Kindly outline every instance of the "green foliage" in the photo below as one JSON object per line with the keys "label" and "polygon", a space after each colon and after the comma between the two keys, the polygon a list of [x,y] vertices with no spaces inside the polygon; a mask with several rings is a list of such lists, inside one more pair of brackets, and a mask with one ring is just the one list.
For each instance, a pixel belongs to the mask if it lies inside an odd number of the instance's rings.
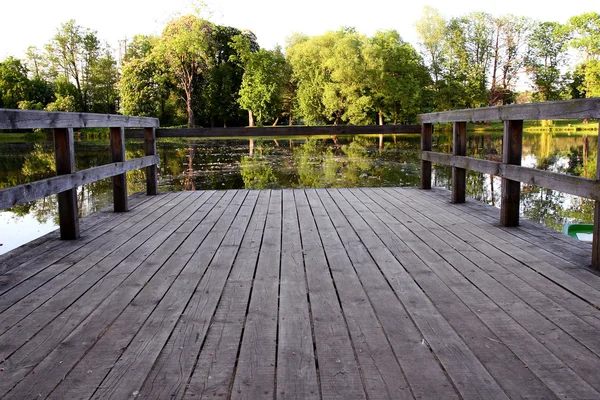
{"label": "green foliage", "polygon": [[239,94],[239,103],[242,108],[249,111],[256,116],[258,125],[262,125],[266,121],[272,121],[277,119],[282,111],[283,96],[285,85],[289,78],[288,70],[285,58],[279,47],[272,51],[261,49],[253,51],[250,39],[243,35],[238,35],[233,38],[232,46],[238,53],[231,59],[238,60],[244,71]]}
{"label": "green foliage", "polygon": [[27,69],[21,62],[21,60],[10,57],[8,59],[0,63],[0,107],[5,108],[17,108],[19,102],[29,97],[28,94],[30,88],[30,84],[27,75]]}
{"label": "green foliage", "polygon": [[188,117],[188,127],[195,127],[194,107],[193,103],[195,82],[201,75],[209,72],[214,62],[211,51],[212,41],[213,24],[207,21],[188,14],[168,23],[154,50],[158,61],[166,64],[174,83],[181,92],[181,97],[185,101]]}
{"label": "green foliage", "polygon": [[567,54],[567,44],[570,39],[568,29],[564,26],[555,22],[543,22],[536,25],[529,37],[526,63],[527,71],[531,78],[533,85],[537,92],[536,98],[541,101],[560,100],[565,89],[563,79],[560,68],[565,65]]}
{"label": "green foliage", "polygon": [[246,189],[264,189],[277,187],[277,180],[271,164],[262,156],[256,155],[251,157],[243,156],[240,165],[242,178]]}

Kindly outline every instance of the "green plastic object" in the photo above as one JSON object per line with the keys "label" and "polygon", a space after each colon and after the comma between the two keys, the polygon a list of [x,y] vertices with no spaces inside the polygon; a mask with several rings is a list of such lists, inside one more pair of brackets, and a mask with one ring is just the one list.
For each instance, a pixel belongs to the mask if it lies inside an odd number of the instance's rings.
{"label": "green plastic object", "polygon": [[565,224],[563,230],[564,233],[568,235],[581,241],[588,242],[592,243],[593,233],[593,224]]}

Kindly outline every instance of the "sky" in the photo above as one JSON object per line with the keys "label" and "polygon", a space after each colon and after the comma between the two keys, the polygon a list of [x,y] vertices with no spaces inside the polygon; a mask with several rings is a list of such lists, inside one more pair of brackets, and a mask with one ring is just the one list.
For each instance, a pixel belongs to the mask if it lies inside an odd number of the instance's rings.
{"label": "sky", "polygon": [[[545,21],[565,22],[571,16],[591,11],[600,11],[597,0],[580,0],[569,4],[568,8],[552,6],[560,3],[514,0],[484,2],[480,0],[462,0],[458,1],[442,0],[410,1],[376,0],[306,0],[290,2],[283,0],[206,0],[201,15],[216,23],[254,31],[261,47],[270,49],[278,44],[284,46],[286,37],[295,32],[316,35],[345,26],[355,27],[360,33],[371,35],[378,30],[395,29],[407,41],[417,47],[418,41],[414,25],[421,15],[425,3],[436,8],[447,18],[463,15],[473,11],[484,11],[496,16],[511,14],[526,16]],[[159,34],[167,22],[178,15],[186,14],[198,9],[198,0],[104,0],[91,6],[89,1],[79,0],[0,0],[0,61],[11,55],[19,58],[23,57],[28,46],[34,45],[42,48],[51,38],[61,24],[73,18],[77,24],[97,31],[100,40],[108,42],[112,48],[117,48],[120,40],[129,39],[138,34]]]}

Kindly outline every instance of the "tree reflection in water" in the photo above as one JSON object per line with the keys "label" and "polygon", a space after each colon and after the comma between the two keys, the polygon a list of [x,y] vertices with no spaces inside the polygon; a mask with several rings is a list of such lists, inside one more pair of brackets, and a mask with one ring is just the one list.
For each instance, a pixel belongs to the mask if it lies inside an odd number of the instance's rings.
{"label": "tree reflection in water", "polygon": [[[241,188],[252,189],[393,186],[417,186],[419,182],[419,135],[386,135],[382,141],[379,135],[349,136],[240,140],[160,139],[158,145],[160,158],[159,175],[161,191],[204,189],[220,189]],[[524,134],[523,145],[523,165],[553,171],[588,177],[595,177],[597,141],[595,136],[544,133]],[[532,220],[560,230],[566,222],[590,222],[593,218],[593,201],[523,184],[521,207],[522,213]],[[30,143],[10,144],[0,143],[0,187],[10,187],[55,175],[52,143]],[[111,179],[106,179],[78,189],[78,202],[81,215],[86,215],[110,204],[112,200]],[[79,170],[111,162],[108,141],[101,136],[95,140],[76,142],[76,165]],[[498,177],[467,172],[467,196],[499,206],[501,181]],[[502,132],[468,135],[468,156],[501,162],[502,144]],[[40,222],[57,219],[56,195],[50,197],[18,206],[8,210],[17,216],[32,215]],[[128,193],[145,192],[145,174],[143,170],[127,172]],[[435,167],[433,177],[435,186],[451,187],[451,168]],[[434,137],[434,151],[452,152],[452,134],[436,133]],[[127,141],[127,159],[144,156],[142,141]]]}

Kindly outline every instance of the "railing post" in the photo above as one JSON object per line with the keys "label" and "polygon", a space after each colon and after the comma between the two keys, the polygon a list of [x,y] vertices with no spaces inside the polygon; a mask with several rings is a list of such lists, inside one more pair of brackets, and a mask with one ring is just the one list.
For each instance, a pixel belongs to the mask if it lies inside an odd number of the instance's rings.
{"label": "railing post", "polygon": [[[429,123],[422,124],[421,141],[421,151],[432,151],[432,142],[433,124]],[[421,165],[420,188],[423,189],[431,189],[431,176],[432,166],[430,161],[421,160]]]}
{"label": "railing post", "polygon": [[[465,203],[466,185],[466,171],[464,168],[452,167],[452,203]],[[453,129],[453,155],[466,156],[466,122],[454,122]]]}
{"label": "railing post", "polygon": [[[128,211],[127,183],[126,176],[126,172],[112,177],[113,185],[113,190],[114,212],[124,212]],[[125,144],[124,127],[115,127],[110,129],[110,143],[113,162],[125,162]]]}
{"label": "railing post", "polygon": [[[592,251],[592,267],[596,269],[600,269],[600,201],[595,201],[594,214],[594,219]],[[600,180],[600,160],[598,158],[596,168],[596,181]],[[599,128],[598,143],[600,146],[600,121],[599,124]]]}
{"label": "railing post", "polygon": [[[507,227],[519,225],[520,199],[520,182],[503,178],[502,183],[501,202],[500,225]],[[523,120],[510,120],[504,122],[503,151],[503,163],[510,165],[521,165],[522,151]]]}
{"label": "railing post", "polygon": [[[158,180],[157,165],[155,164],[146,168],[146,177],[147,195],[156,195],[158,192]],[[145,142],[144,140],[145,150],[145,155],[148,156],[157,155],[156,138],[156,132],[155,128],[144,128]]]}
{"label": "railing post", "polygon": [[[58,200],[60,236],[64,240],[73,240],[79,238],[80,234],[78,215],[78,208],[76,194],[76,189],[72,189],[58,193]],[[56,171],[57,175],[62,175],[75,173],[74,141],[72,128],[56,128],[54,132],[55,155]]]}

